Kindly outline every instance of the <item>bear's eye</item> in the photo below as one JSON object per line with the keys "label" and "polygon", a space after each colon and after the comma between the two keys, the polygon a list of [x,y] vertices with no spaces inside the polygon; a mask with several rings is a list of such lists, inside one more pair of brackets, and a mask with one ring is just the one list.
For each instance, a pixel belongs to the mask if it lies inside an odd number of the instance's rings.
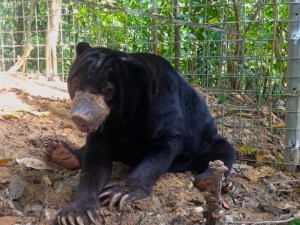
{"label": "bear's eye", "polygon": [[79,78],[74,78],[72,82],[72,86],[75,91],[78,87],[80,82],[79,83]]}
{"label": "bear's eye", "polygon": [[114,85],[110,83],[107,83],[101,90],[101,94],[105,96],[105,99],[106,97],[109,101],[113,96],[115,91]]}

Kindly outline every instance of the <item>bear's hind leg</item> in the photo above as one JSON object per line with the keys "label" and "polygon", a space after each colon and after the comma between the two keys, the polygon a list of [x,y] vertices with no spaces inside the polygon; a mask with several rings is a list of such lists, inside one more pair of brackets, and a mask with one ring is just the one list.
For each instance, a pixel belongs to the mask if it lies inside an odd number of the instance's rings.
{"label": "bear's hind leg", "polygon": [[[235,151],[233,147],[229,144],[227,140],[219,135],[217,135],[212,139],[211,143],[206,146],[203,150],[201,155],[200,155],[198,160],[195,160],[194,167],[196,172],[198,167],[202,167],[201,171],[198,170],[198,174],[195,179],[194,185],[202,191],[207,189],[211,185],[212,181],[212,172],[208,165],[209,161],[221,160],[228,169],[228,171],[224,173],[225,179],[222,185],[222,188],[225,193],[228,188],[228,184],[226,181],[226,179],[229,175],[232,168],[233,163],[235,159]],[[203,170],[203,164],[206,164],[204,168]]]}

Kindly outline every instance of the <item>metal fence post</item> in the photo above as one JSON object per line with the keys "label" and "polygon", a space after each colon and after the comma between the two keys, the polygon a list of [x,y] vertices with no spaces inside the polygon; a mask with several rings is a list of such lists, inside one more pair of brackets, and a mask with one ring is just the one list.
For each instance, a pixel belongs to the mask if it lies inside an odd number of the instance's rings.
{"label": "metal fence post", "polygon": [[288,41],[287,74],[287,87],[286,92],[287,96],[286,109],[286,121],[285,152],[284,156],[285,160],[285,169],[289,171],[295,171],[297,166],[299,163],[300,134],[300,0],[290,0],[288,3],[289,10],[288,17]]}

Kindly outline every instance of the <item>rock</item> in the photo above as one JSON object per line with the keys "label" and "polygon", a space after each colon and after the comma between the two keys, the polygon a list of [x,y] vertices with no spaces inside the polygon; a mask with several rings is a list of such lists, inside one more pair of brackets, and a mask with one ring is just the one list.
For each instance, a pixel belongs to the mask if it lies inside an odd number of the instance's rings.
{"label": "rock", "polygon": [[274,201],[274,196],[269,194],[263,194],[262,198],[265,202],[269,202]]}
{"label": "rock", "polygon": [[17,176],[11,179],[9,186],[9,197],[11,200],[15,200],[20,198],[22,195],[24,191],[26,184],[24,180],[21,177]]}
{"label": "rock", "polygon": [[198,213],[202,213],[204,211],[203,207],[195,207],[195,211]]}
{"label": "rock", "polygon": [[296,219],[300,219],[300,210],[298,213],[294,214],[294,218]]}
{"label": "rock", "polygon": [[249,170],[253,169],[253,166],[250,166],[246,164],[235,164],[237,163],[233,164],[233,169],[237,171],[245,170]]}
{"label": "rock", "polygon": [[57,181],[57,183],[56,181],[54,185],[55,191],[56,194],[60,193],[63,187],[63,182],[61,181]]}
{"label": "rock", "polygon": [[77,179],[72,179],[69,184],[70,189],[72,192],[76,192],[78,189],[79,183]]}
{"label": "rock", "polygon": [[233,222],[233,216],[231,215],[226,215],[225,218],[226,222]]}
{"label": "rock", "polygon": [[243,201],[242,202],[242,208],[249,209],[256,208],[258,205],[257,200],[254,199],[250,197],[244,197]]}

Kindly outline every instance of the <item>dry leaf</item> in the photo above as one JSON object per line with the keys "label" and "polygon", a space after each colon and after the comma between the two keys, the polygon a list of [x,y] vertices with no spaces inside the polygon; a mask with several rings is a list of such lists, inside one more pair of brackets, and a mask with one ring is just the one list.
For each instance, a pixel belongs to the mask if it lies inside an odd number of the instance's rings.
{"label": "dry leaf", "polygon": [[0,158],[0,166],[5,166],[7,164],[9,160],[5,158]]}
{"label": "dry leaf", "polygon": [[248,119],[253,119],[254,115],[253,117],[253,114],[245,113],[240,113],[241,117]]}
{"label": "dry leaf", "polygon": [[256,169],[246,171],[245,174],[246,178],[251,182],[249,183],[256,183],[261,179],[268,176],[273,175],[275,173],[275,169],[271,167],[267,166],[261,166],[263,167],[255,168]]}
{"label": "dry leaf", "polygon": [[257,161],[264,161],[265,159],[263,155],[258,155],[257,157]]}
{"label": "dry leaf", "polygon": [[249,97],[244,93],[242,93],[242,98],[244,102],[244,103],[249,104],[249,103],[253,103],[252,99]]}
{"label": "dry leaf", "polygon": [[22,159],[16,159],[17,163],[19,164],[24,163],[26,166],[27,167],[33,168],[39,170],[48,170],[46,169],[51,170],[52,168],[50,166],[43,162],[37,159],[29,158],[24,158]]}
{"label": "dry leaf", "polygon": [[18,119],[21,118],[17,115],[13,113],[9,112],[0,112],[0,118],[2,118],[6,120],[13,119]]}
{"label": "dry leaf", "polygon": [[283,122],[279,122],[277,123],[272,123],[272,128],[278,128],[276,127],[281,128],[285,128],[285,123]]}
{"label": "dry leaf", "polygon": [[223,198],[221,201],[222,206],[226,209],[230,209],[229,203],[225,200]]}
{"label": "dry leaf", "polygon": [[7,225],[12,225],[18,221],[19,219],[18,217],[14,216],[3,216],[5,217],[0,217],[0,224]]}
{"label": "dry leaf", "polygon": [[271,117],[272,115],[272,124],[278,122],[278,118],[272,111]]}

